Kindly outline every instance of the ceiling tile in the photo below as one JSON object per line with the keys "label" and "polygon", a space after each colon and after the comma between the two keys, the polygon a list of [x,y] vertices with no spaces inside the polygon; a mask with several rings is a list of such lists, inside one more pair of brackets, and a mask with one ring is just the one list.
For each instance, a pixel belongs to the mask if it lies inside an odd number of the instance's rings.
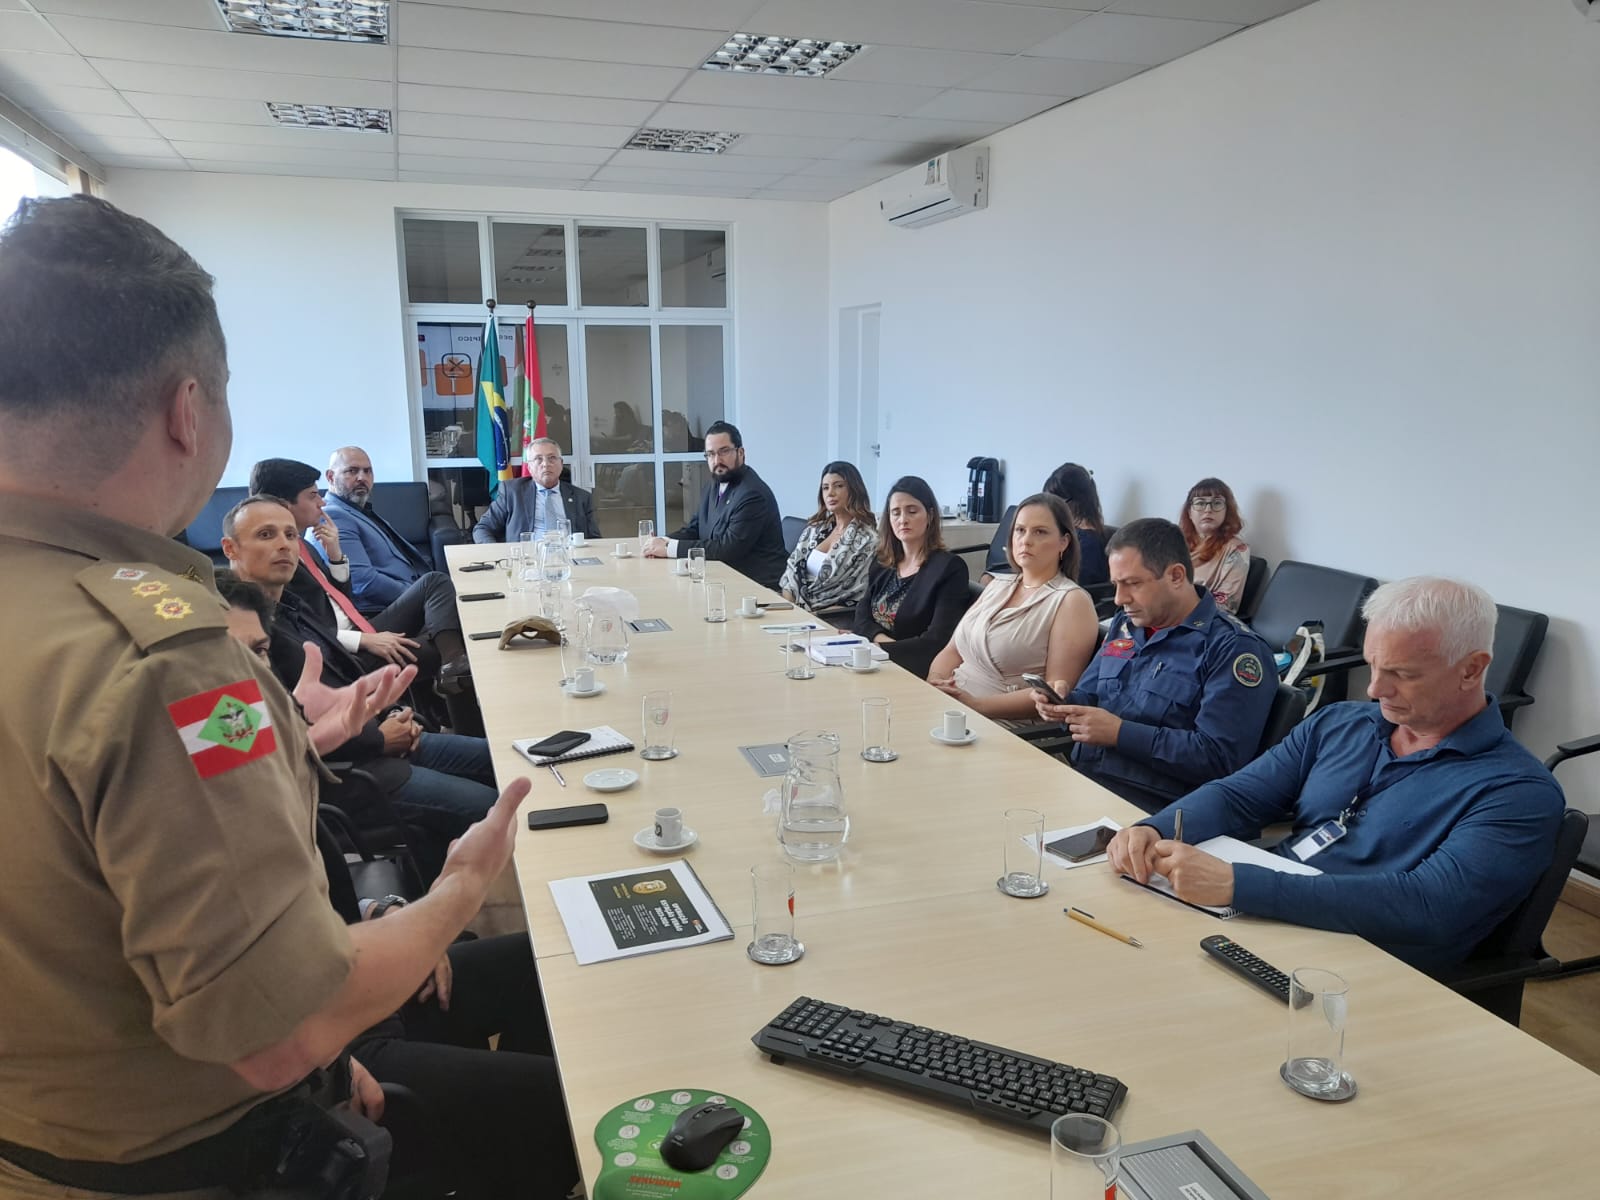
{"label": "ceiling tile", "polygon": [[26,12],[0,11],[0,45],[8,50],[57,54],[70,54],[73,48],[54,30],[44,17]]}
{"label": "ceiling tile", "polygon": [[105,17],[113,13],[120,20],[221,31],[224,25],[216,0],[117,0],[114,6],[106,0],[30,0],[34,7],[44,13],[93,17]]}
{"label": "ceiling tile", "polygon": [[489,116],[602,124],[626,125],[631,129],[645,121],[657,107],[656,101],[552,95],[521,91],[500,91],[459,87],[442,87],[401,83],[399,90],[401,112],[406,113],[434,113]]}
{"label": "ceiling tile", "polygon": [[392,167],[376,166],[331,166],[307,163],[280,163],[255,160],[195,159],[189,163],[190,169],[198,172],[255,175],[266,175],[391,181],[396,177]]}
{"label": "ceiling tile", "polygon": [[840,80],[697,71],[673,96],[674,103],[759,107],[809,111],[886,115],[901,115],[933,99],[940,89],[934,87],[855,82]]}
{"label": "ceiling tile", "polygon": [[121,137],[107,138],[85,137],[79,147],[98,156],[119,154],[138,157],[177,157],[171,145],[163,139],[152,137]]}
{"label": "ceiling tile", "polygon": [[84,57],[244,71],[292,73],[381,80],[393,79],[393,56],[389,47],[335,42],[302,38],[268,37],[228,32],[141,24],[137,22],[61,16],[51,19],[56,29]]}
{"label": "ceiling tile", "polygon": [[42,123],[70,138],[78,133],[104,137],[149,137],[155,134],[148,122],[140,116],[95,114],[45,109],[32,113]]}
{"label": "ceiling tile", "polygon": [[460,138],[410,136],[402,133],[399,142],[400,153],[440,157],[473,158],[597,165],[610,159],[613,153],[611,148],[544,144],[521,141],[489,141]]}
{"label": "ceiling tile", "polygon": [[219,124],[269,126],[274,124],[264,101],[260,99],[226,99],[214,97],[156,94],[137,91],[126,91],[121,93],[134,110],[152,120],[189,121],[205,121]]}
{"label": "ceiling tile", "polygon": [[838,149],[832,157],[869,164],[908,166],[922,161],[941,151],[926,141],[898,141],[859,139],[848,143]]}
{"label": "ceiling tile", "polygon": [[446,157],[412,154],[401,154],[400,160],[401,169],[446,174],[493,174],[510,178],[533,178],[572,181],[579,181],[589,178],[596,168],[590,164],[524,162],[495,157],[478,159],[461,157]]}
{"label": "ceiling tile", "polygon": [[885,45],[1014,53],[1063,30],[1086,14],[1069,10],[1025,6],[975,3],[970,0],[878,0],[870,4],[855,0],[769,0],[746,22],[747,31]]}
{"label": "ceiling tile", "polygon": [[0,92],[6,91],[9,84],[15,81],[31,82],[38,86],[104,87],[107,83],[90,65],[74,55],[16,51],[0,48]]}
{"label": "ceiling tile", "polygon": [[404,47],[399,50],[399,73],[402,83],[460,87],[492,86],[499,89],[576,96],[593,96],[663,101],[685,78],[687,68],[577,61],[507,54],[491,54]]}
{"label": "ceiling tile", "polygon": [[1238,24],[1107,13],[1100,13],[1087,18],[1062,33],[1029,49],[1029,56],[1151,65],[1163,63],[1203,47],[1241,28]]}
{"label": "ceiling tile", "polygon": [[346,148],[357,152],[394,151],[394,135],[361,130],[296,128],[277,125],[245,125],[216,123],[201,121],[175,121],[158,119],[151,122],[157,133],[173,142],[218,142],[242,147],[251,146],[303,147],[317,150]]}
{"label": "ceiling tile", "polygon": [[252,146],[247,154],[240,154],[241,147],[234,142],[174,141],[173,146],[178,153],[191,160],[207,159],[237,161],[258,161],[269,164],[291,164],[337,166],[342,162],[359,167],[380,167],[393,162],[392,151],[382,150],[368,152],[334,147],[308,147]]}
{"label": "ceiling tile", "polygon": [[43,109],[56,109],[68,112],[131,116],[138,114],[116,90],[107,87],[91,88],[59,85],[47,82],[26,81],[18,79],[10,82],[0,81],[0,91],[25,108],[36,112]]}
{"label": "ceiling tile", "polygon": [[814,137],[768,133],[743,133],[737,142],[725,153],[725,157],[735,158],[747,155],[762,157],[787,157],[815,158],[827,156],[847,143],[844,136]]}
{"label": "ceiling tile", "polygon": [[709,186],[694,186],[687,184],[665,183],[656,184],[637,182],[613,181],[603,183],[592,181],[581,186],[583,190],[589,192],[610,192],[638,194],[697,196],[706,196],[722,198],[746,198],[751,195],[754,189],[742,188],[721,188]]}
{"label": "ceiling tile", "polygon": [[416,171],[402,169],[397,176],[400,182],[524,188],[536,188],[554,190],[576,190],[584,186],[577,181],[545,179],[456,171],[437,172],[433,171]]}
{"label": "ceiling tile", "polygon": [[1250,24],[1270,19],[1309,4],[1312,0],[1117,0],[1106,7],[1116,12],[1158,16]]}
{"label": "ceiling tile", "polygon": [[529,14],[587,18],[595,20],[733,31],[753,7],[755,0],[427,0],[428,3],[450,7],[488,9]]}
{"label": "ceiling tile", "polygon": [[97,159],[110,170],[127,169],[164,170],[190,170],[189,163],[175,155],[167,158],[151,157],[110,155],[102,153]]}
{"label": "ceiling tile", "polygon": [[1002,66],[1009,56],[1002,54],[871,45],[829,74],[829,79],[945,87],[958,85],[972,76]]}
{"label": "ceiling tile", "polygon": [[365,79],[351,79],[262,71],[242,71],[188,67],[178,72],[162,65],[96,58],[89,62],[111,85],[125,91],[175,95],[283,101],[390,108],[393,102],[393,86],[388,82]]}
{"label": "ceiling tile", "polygon": [[1003,69],[977,77],[967,83],[969,89],[1044,95],[1075,98],[1114,84],[1141,72],[1147,68],[1132,64],[1103,63],[1047,58],[1020,57],[1011,60]]}
{"label": "ceiling tile", "polygon": [[749,155],[735,156],[731,152],[714,155],[656,151],[624,148],[616,151],[606,165],[616,167],[630,167],[653,171],[668,171],[683,174],[703,174],[708,177],[730,174],[758,174],[783,175],[794,171],[805,159],[795,156],[766,157]]}
{"label": "ceiling tile", "polygon": [[687,176],[682,172],[627,166],[605,166],[595,172],[591,180],[596,183],[613,182],[668,183],[675,185],[706,186],[733,189],[763,187],[782,179],[786,173],[782,171],[762,174],[717,175],[714,181],[708,177]]}
{"label": "ceiling tile", "polygon": [[695,130],[753,133],[795,134],[814,137],[866,135],[880,129],[887,118],[778,109],[737,108],[667,103],[650,120],[653,127]]}
{"label": "ceiling tile", "polygon": [[919,118],[889,118],[870,133],[874,139],[900,140],[906,142],[938,142],[945,149],[966,144],[992,133],[1003,126],[1003,122],[946,120]]}
{"label": "ceiling tile", "polygon": [[722,43],[726,30],[675,29],[656,25],[633,25],[594,21],[403,3],[399,12],[400,37],[408,44],[444,49],[491,52],[512,46],[530,55],[609,62],[645,62],[655,65],[697,66]]}
{"label": "ceiling tile", "polygon": [[951,89],[941,94],[933,101],[912,113],[912,117],[998,122],[1009,124],[1021,121],[1065,102],[1066,98],[1029,94]]}
{"label": "ceiling tile", "polygon": [[508,141],[616,148],[622,146],[635,132],[636,126],[571,123],[447,114],[403,113],[399,121],[399,132],[407,135],[431,137],[462,137],[486,141]]}

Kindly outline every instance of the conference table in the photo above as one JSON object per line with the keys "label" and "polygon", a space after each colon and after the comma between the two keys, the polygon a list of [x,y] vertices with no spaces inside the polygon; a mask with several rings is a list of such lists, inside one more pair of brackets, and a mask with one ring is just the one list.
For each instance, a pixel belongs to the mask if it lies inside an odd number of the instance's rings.
{"label": "conference table", "polygon": [[[772,1159],[752,1192],[759,1196],[1048,1197],[1049,1137],[882,1087],[767,1059],[749,1038],[801,994],[1117,1076],[1129,1092],[1115,1119],[1125,1144],[1200,1129],[1270,1197],[1596,1195],[1588,1141],[1600,1118],[1600,1078],[1359,938],[1240,916],[1226,923],[1118,879],[1105,864],[1045,869],[1048,896],[1020,901],[999,892],[1006,808],[1040,809],[1048,831],[1108,817],[1127,825],[1142,814],[1069,768],[969,710],[974,744],[947,747],[929,736],[954,701],[891,663],[870,674],[818,665],[813,680],[787,680],[781,638],[760,627],[805,615],[737,616],[741,596],[775,597],[721,563],[707,563],[707,579],[727,584],[729,621],[704,621],[704,589],[660,560],[613,557],[611,543],[586,548],[601,564],[573,567],[571,588],[622,587],[670,630],[632,636],[625,663],[595,668],[605,693],[577,699],[560,690],[560,654],[547,644],[500,651],[494,641],[469,642],[474,676],[499,779],[532,777],[531,808],[606,801],[611,819],[602,825],[519,833],[514,860],[581,1164],[591,1189],[602,1162],[593,1134],[602,1115],[635,1095],[679,1088],[722,1092],[757,1109],[773,1133]],[[660,865],[632,840],[661,806],[679,806],[700,840],[683,854],[734,929],[733,940],[579,966],[547,884],[555,879]],[[763,795],[782,781],[758,776],[737,747],[783,741],[798,730],[835,730],[851,826],[839,862],[795,865],[795,929],[807,952],[796,964],[774,968],[750,961],[752,865],[784,860]],[[1345,1065],[1360,1085],[1354,1101],[1328,1105],[1293,1094],[1277,1076],[1287,1042],[1288,1008],[1209,959],[1198,941],[1223,931],[1276,966],[1330,968],[1350,983]],[[568,766],[565,789],[510,748],[512,740],[607,724],[640,741],[642,693],[670,688],[678,758],[646,763],[635,752]],[[876,765],[860,759],[862,698],[890,699],[897,762]],[[468,633],[538,611],[536,591],[460,605]],[[456,546],[447,551],[460,593],[506,585],[499,573],[459,574],[461,565],[504,557],[503,546]],[[581,783],[588,768],[621,765],[642,777],[630,790],[600,797]],[[1069,903],[1144,941],[1138,950],[1065,917]]]}

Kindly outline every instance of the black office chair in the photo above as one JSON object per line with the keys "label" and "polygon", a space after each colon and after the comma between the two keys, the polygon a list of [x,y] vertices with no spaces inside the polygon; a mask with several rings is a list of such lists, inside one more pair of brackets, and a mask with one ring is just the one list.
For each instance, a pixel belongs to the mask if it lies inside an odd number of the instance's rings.
{"label": "black office chair", "polygon": [[1276,693],[1266,721],[1256,753],[1256,757],[1266,753],[1281,741],[1304,718],[1309,698],[1304,689],[1280,682],[1276,686]]}
{"label": "black office chair", "polygon": [[984,571],[990,575],[1013,571],[1007,552],[1012,528],[1014,524],[1017,504],[1006,507],[993,535],[985,558]]}
{"label": "black office chair", "polygon": [[1237,615],[1248,622],[1253,615],[1255,607],[1267,578],[1267,560],[1262,556],[1251,555],[1245,583],[1241,593]]}
{"label": "black office chair", "polygon": [[1527,897],[1488,935],[1461,965],[1435,973],[1438,980],[1513,1025],[1519,1025],[1524,982],[1556,974],[1562,965],[1545,951],[1540,940],[1586,837],[1589,825],[1587,814],[1575,809],[1566,809],[1559,827],[1551,861]]}
{"label": "black office chair", "polygon": [[1364,664],[1360,651],[1365,626],[1360,607],[1377,586],[1376,578],[1293,560],[1283,560],[1272,574],[1262,591],[1250,624],[1275,650],[1284,648],[1296,631],[1306,621],[1322,621],[1326,648],[1325,659],[1318,673],[1327,675],[1323,703],[1346,698],[1349,671]]}
{"label": "black office chair", "polygon": [[[1573,866],[1575,872],[1590,879],[1596,886],[1600,886],[1600,820],[1591,820]],[[1560,744],[1555,753],[1545,760],[1545,766],[1553,771],[1562,762],[1600,751],[1600,734]],[[1600,954],[1560,961],[1554,970],[1540,976],[1540,979],[1564,978],[1600,970]]]}
{"label": "black office chair", "polygon": [[218,566],[227,566],[227,560],[221,549],[223,519],[227,512],[248,495],[248,488],[240,486],[218,487],[200,512],[183,532],[185,542],[192,548],[208,556]]}
{"label": "black office chair", "polygon": [[807,523],[803,518],[784,516],[781,520],[783,542],[787,553],[792,554]]}
{"label": "black office chair", "polygon": [[1497,698],[1502,717],[1509,730],[1517,709],[1533,704],[1533,698],[1525,692],[1526,682],[1541,649],[1548,627],[1548,618],[1545,614],[1497,604],[1498,618],[1493,648],[1493,658],[1485,677],[1485,688]]}

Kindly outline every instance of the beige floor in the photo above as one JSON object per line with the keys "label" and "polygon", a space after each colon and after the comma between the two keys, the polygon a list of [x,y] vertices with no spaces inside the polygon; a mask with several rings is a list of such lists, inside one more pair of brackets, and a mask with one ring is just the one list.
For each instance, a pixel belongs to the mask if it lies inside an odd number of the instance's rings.
{"label": "beige floor", "polygon": [[[1527,1033],[1592,1070],[1600,1073],[1600,970],[1566,979],[1526,984],[1521,1028]],[[1600,918],[1565,903],[1558,904],[1545,936],[1546,950],[1563,960],[1600,954]]]}

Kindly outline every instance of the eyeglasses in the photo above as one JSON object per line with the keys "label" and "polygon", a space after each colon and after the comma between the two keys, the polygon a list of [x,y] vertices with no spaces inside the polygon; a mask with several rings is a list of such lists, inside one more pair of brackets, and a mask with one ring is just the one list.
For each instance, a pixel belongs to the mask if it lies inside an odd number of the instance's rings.
{"label": "eyeglasses", "polygon": [[705,451],[704,456],[707,461],[715,461],[725,457],[731,457],[737,453],[738,447],[726,446],[713,450],[709,450]]}
{"label": "eyeglasses", "polygon": [[553,464],[560,465],[564,458],[559,454],[551,455],[536,455],[530,460],[534,465]]}
{"label": "eyeglasses", "polygon": [[1219,497],[1197,497],[1190,502],[1191,509],[1198,511],[1224,511],[1227,506],[1226,499]]}

